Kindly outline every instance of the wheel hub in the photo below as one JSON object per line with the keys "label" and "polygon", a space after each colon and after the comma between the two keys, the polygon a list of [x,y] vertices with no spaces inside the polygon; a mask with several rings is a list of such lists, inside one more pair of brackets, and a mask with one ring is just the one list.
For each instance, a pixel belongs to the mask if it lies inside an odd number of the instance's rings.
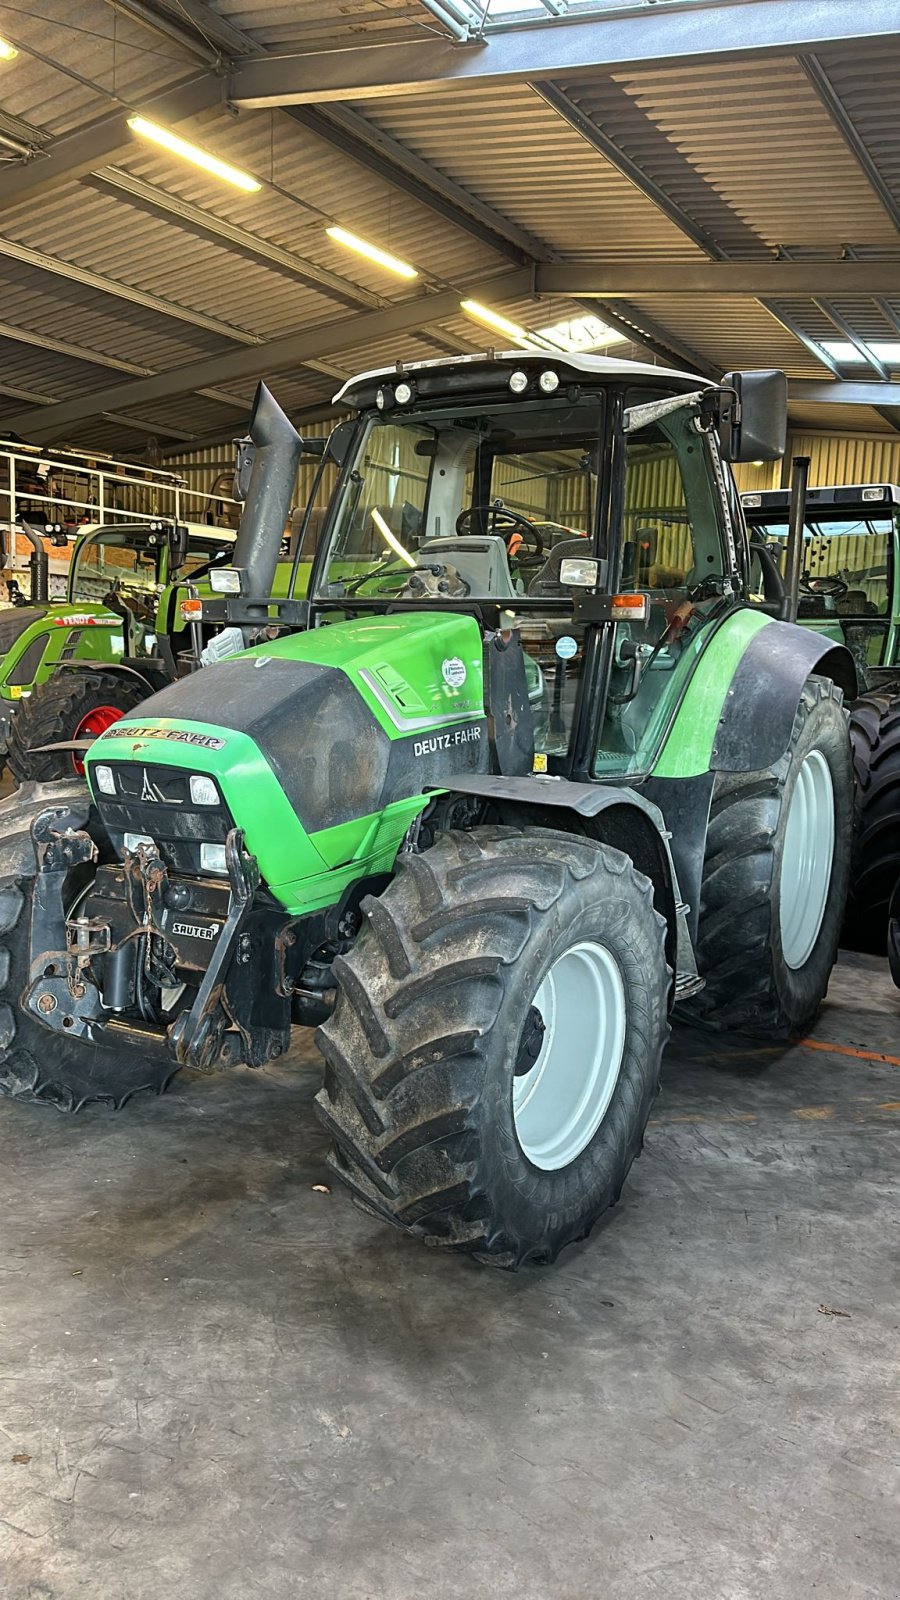
{"label": "wheel hub", "polygon": [[793,970],[801,969],[810,957],[822,927],[831,881],[835,841],[834,788],[830,769],[824,756],[819,750],[811,750],[802,763],[790,802],[785,831],[779,902],[779,915],[782,951],[786,965]]}

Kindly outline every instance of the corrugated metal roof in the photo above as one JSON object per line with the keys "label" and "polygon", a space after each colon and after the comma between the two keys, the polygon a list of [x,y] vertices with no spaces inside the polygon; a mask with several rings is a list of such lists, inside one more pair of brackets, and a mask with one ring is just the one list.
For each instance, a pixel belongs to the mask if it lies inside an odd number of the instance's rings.
{"label": "corrugated metal roof", "polygon": [[[465,288],[508,265],[508,254],[427,201],[449,181],[495,212],[497,229],[519,229],[542,241],[548,259],[686,261],[704,253],[682,228],[529,86],[455,84],[451,90],[365,101],[356,110],[425,165],[425,188],[414,198],[407,178],[393,182],[281,112],[205,113],[180,126],[181,133],[260,177],[262,192],[244,196],[138,140],[113,158],[118,171],[151,187],[154,210],[102,179],[68,180],[38,200],[0,211],[0,416],[22,412],[9,390],[62,401],[96,391],[133,372],[163,372],[241,343],[272,341],[354,316],[354,293],[362,310],[402,300],[426,286]],[[836,257],[846,245],[858,257],[900,253],[889,215],[798,60],[782,57],[602,74],[561,85],[578,107],[713,246],[714,253],[746,259],[779,252]],[[1,69],[4,109],[51,140],[145,101],[199,69],[195,52],[101,0],[79,0],[52,18],[0,6],[0,31],[21,47],[17,60]],[[754,299],[661,293],[637,298],[626,315],[691,349],[709,365],[780,364],[796,376],[826,376],[826,366]],[[258,49],[305,50],[442,33],[420,0],[350,0],[324,9],[308,0],[213,0],[212,15],[244,31]],[[895,106],[900,40],[823,56],[819,60],[886,184],[900,202],[900,157]],[[342,372],[486,343],[493,337],[459,314],[446,319],[440,334],[412,331],[347,350],[313,368],[298,367],[276,379],[294,409],[329,400]],[[138,422],[201,434],[230,429],[239,412],[209,396],[186,395],[131,412]],[[865,340],[899,338],[900,290],[892,302],[847,295],[831,299],[834,313]],[[335,220],[415,264],[422,276],[412,288],[330,242],[323,229]],[[794,296],[775,306],[812,341],[841,338],[824,302]],[[525,326],[542,327],[584,308],[527,298],[501,308]],[[343,280],[343,287],[310,282],[265,257],[272,246]],[[73,438],[96,428],[116,449],[142,448],[140,435],[90,417],[73,424]],[[209,236],[220,220],[258,240],[256,253]],[[15,257],[24,249],[58,259],[57,273]],[[165,213],[167,196],[200,212],[199,222]],[[168,0],[164,13],[190,35],[191,19]],[[223,386],[241,404],[250,400],[249,380]],[[72,281],[72,275],[99,274],[108,285]],[[44,351],[27,341],[43,335],[58,348]],[[879,432],[889,424],[872,412],[866,422]],[[130,302],[133,290],[164,304]],[[3,329],[21,329],[22,343],[4,336]],[[838,408],[821,408],[834,426]]]}
{"label": "corrugated metal roof", "polygon": [[365,102],[357,107],[369,120],[540,240],[555,254],[597,255],[609,260],[636,255],[688,260],[699,253],[683,234],[576,133],[528,85],[482,88],[457,85],[450,93]]}

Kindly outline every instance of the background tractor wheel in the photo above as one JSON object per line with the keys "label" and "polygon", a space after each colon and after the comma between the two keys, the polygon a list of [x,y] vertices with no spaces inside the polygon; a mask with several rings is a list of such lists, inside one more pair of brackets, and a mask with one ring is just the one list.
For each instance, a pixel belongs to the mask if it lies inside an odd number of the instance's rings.
{"label": "background tractor wheel", "polygon": [[884,955],[887,934],[889,901],[900,874],[900,696],[866,694],[852,707],[850,725],[856,788],[856,823],[850,888],[845,925],[845,940],[858,949]]}
{"label": "background tractor wheel", "polygon": [[39,747],[55,743],[95,738],[114,722],[135,710],[149,694],[142,682],[102,669],[64,669],[36,688],[22,701],[12,719],[7,762],[17,783],[55,781],[84,775],[83,753],[64,751],[41,751]]}
{"label": "background tractor wheel", "polygon": [[770,770],[747,774],[718,774],[713,792],[701,894],[697,956],[707,988],[682,1008],[686,1018],[770,1037],[786,1037],[810,1025],[825,995],[836,954],[849,879],[853,788],[850,751],[840,692],[828,679],[813,677],[804,688],[786,753]]}
{"label": "background tractor wheel", "polygon": [[339,994],[334,1014],[317,1034],[327,1067],[316,1109],[335,1140],[331,1168],[367,1210],[436,1245],[458,1249],[503,1268],[553,1260],[562,1246],[585,1235],[614,1201],[641,1146],[668,1033],[665,924],[653,907],[652,886],[622,853],[600,844],[549,830],[494,827],[443,835],[427,853],[402,857],[397,876],[379,898],[362,901],[366,922],[350,954],[333,965]]}
{"label": "background tractor wheel", "polygon": [[108,1101],[117,1109],[139,1090],[163,1091],[178,1067],[163,1051],[145,1055],[130,1045],[93,1046],[49,1032],[22,1010],[19,1001],[28,979],[30,948],[30,912],[36,869],[29,828],[38,815],[50,807],[72,808],[84,815],[85,790],[81,782],[28,786],[0,803],[0,1095],[51,1104],[70,1113],[92,1100]]}

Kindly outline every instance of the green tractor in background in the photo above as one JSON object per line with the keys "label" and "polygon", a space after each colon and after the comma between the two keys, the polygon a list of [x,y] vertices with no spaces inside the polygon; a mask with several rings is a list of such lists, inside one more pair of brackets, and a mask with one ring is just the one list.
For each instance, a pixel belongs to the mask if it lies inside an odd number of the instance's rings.
{"label": "green tractor in background", "polygon": [[[687,374],[598,358],[514,353],[427,363],[352,380],[338,398],[355,413],[333,450],[340,466],[304,600],[272,598],[272,583],[301,440],[261,388],[250,433],[268,440],[257,452],[231,567],[204,608],[204,624],[253,631],[277,613],[284,633],[183,678],[110,727],[86,753],[88,783],[26,788],[0,806],[0,932],[4,995],[0,1083],[8,1095],[69,1108],[165,1085],[179,1067],[261,1066],[288,1050],[293,1022],[315,1026],[326,1069],[316,1108],[333,1141],[330,1167],[367,1212],[427,1241],[503,1267],[551,1260],[615,1202],[642,1142],[675,1004],[701,1024],[784,1039],[810,1025],[828,985],[844,909],[851,854],[852,772],[842,694],[857,694],[856,662],[844,644],[777,620],[767,602],[750,604],[750,552],[728,462],[778,455],[786,437],[786,385],[782,373],[731,374],[719,387]],[[574,529],[571,538],[545,540],[545,527]]]}
{"label": "green tractor in background", "polygon": [[80,753],[32,752],[32,747],[60,741],[83,741],[95,736],[175,675],[175,655],[186,635],[179,609],[179,587],[217,563],[228,559],[235,535],[230,530],[173,524],[155,519],[88,528],[78,538],[71,553],[65,604],[46,600],[46,557],[38,532],[27,525],[24,530],[36,546],[32,564],[33,603],[0,611],[0,744],[16,780],[47,778],[81,769]]}
{"label": "green tractor in background", "polygon": [[[886,943],[900,939],[900,929],[889,936],[889,922],[900,919],[900,489],[887,483],[814,488],[806,492],[796,621],[848,646],[855,659],[862,693],[849,709],[856,783],[857,816],[845,938],[856,947],[883,955]],[[785,489],[743,494],[741,502],[754,545],[764,545],[783,573],[789,529],[790,491]],[[893,895],[898,908],[889,912]]]}
{"label": "green tractor in background", "polygon": [[[18,784],[52,781],[83,773],[83,757],[92,740],[147,697],[186,672],[245,646],[240,630],[216,630],[215,641],[202,623],[202,601],[228,580],[220,571],[232,558],[234,531],[153,521],[93,528],[80,536],[72,552],[66,605],[36,605],[0,613],[0,648],[7,651],[0,668],[0,697],[10,700],[11,712],[0,712],[0,733],[11,773]],[[321,461],[308,508],[291,533],[296,559],[277,563],[271,588],[282,602],[290,591],[305,594],[311,566],[309,544],[317,526],[314,502],[325,467],[330,463],[326,440],[307,440],[302,447]],[[234,486],[236,499],[244,498],[257,448],[251,440],[239,440]],[[284,615],[273,613],[270,624],[260,622],[260,637],[285,627]],[[32,557],[32,584],[34,593],[47,591],[44,583]],[[38,553],[43,551],[36,533],[25,525]]]}

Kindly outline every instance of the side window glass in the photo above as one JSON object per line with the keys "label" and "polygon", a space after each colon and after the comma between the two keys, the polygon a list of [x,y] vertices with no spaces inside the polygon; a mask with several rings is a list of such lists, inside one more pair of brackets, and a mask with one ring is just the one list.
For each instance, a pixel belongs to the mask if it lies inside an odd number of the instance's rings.
{"label": "side window glass", "polygon": [[709,441],[694,431],[688,413],[677,411],[630,439],[627,449],[620,592],[641,594],[648,600],[647,620],[616,623],[610,688],[595,765],[596,776],[648,771],[667,721],[699,649],[705,625],[722,610],[730,594],[730,553],[724,530],[724,512],[715,479]]}

